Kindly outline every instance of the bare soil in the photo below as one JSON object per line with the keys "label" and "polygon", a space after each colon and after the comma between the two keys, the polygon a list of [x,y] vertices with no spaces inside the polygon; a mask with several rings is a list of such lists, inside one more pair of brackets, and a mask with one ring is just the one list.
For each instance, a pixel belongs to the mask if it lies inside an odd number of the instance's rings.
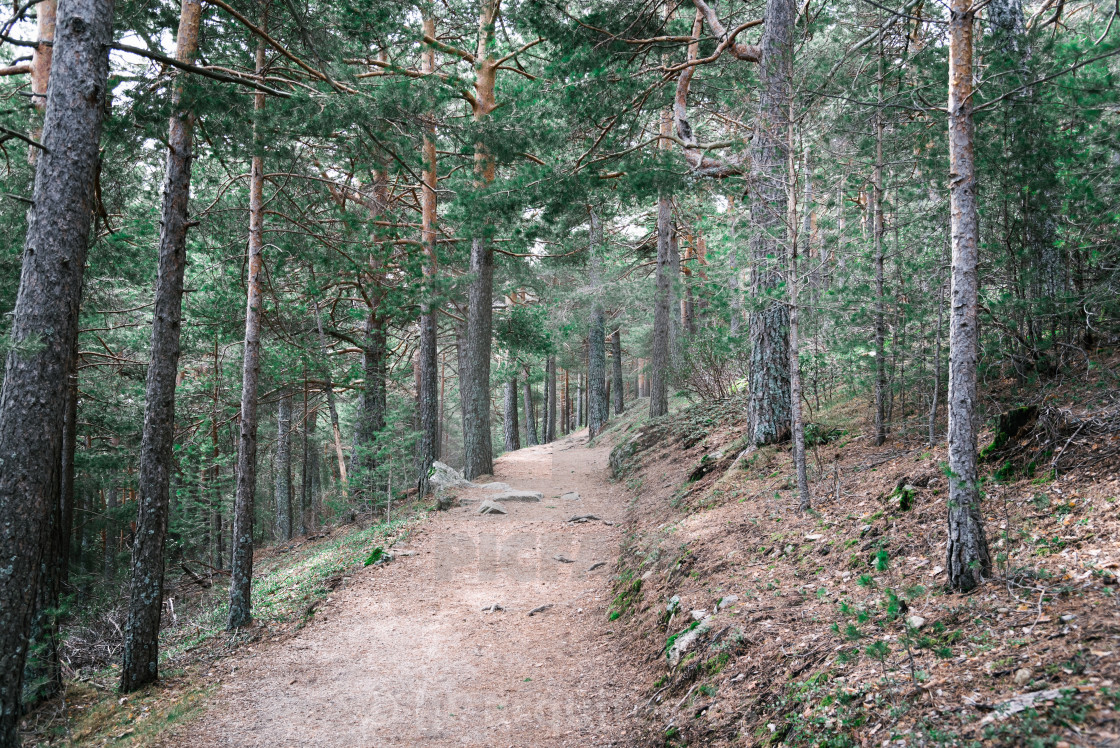
{"label": "bare soil", "polygon": [[[503,503],[508,515],[477,515],[478,502],[493,494],[482,487],[461,490],[463,505],[436,515],[406,542],[392,548],[396,560],[356,572],[317,609],[313,623],[288,638],[260,643],[214,665],[220,684],[205,714],[165,736],[164,745],[201,746],[599,746],[628,744],[636,732],[628,717],[640,695],[639,679],[616,641],[607,613],[620,544],[625,490],[607,482],[608,446],[586,447],[584,431],[549,445],[520,450],[496,461],[494,480],[545,494],[541,503]],[[573,524],[570,517],[590,514],[601,519]],[[580,493],[579,501],[559,498],[570,490]],[[530,611],[547,604],[553,606],[530,616]],[[485,612],[496,603],[502,610]]]}

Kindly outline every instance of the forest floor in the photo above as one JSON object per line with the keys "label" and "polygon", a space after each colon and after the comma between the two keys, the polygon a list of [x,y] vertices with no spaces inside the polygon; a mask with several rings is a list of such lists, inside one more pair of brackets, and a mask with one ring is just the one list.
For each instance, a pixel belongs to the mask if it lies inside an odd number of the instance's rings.
{"label": "forest floor", "polygon": [[[432,516],[404,541],[389,549],[395,560],[357,570],[316,609],[314,623],[288,635],[248,647],[214,664],[210,676],[219,681],[199,715],[161,736],[162,746],[361,746],[370,745],[603,746],[624,742],[640,683],[619,652],[607,614],[624,510],[623,487],[607,482],[608,447],[587,448],[585,431],[549,445],[521,450],[498,459],[493,480],[545,494],[541,503],[502,502],[507,515],[478,515],[479,502],[492,493],[478,487],[459,491],[462,506]],[[569,523],[574,516],[591,514],[601,519]],[[579,500],[559,498],[575,490]]]}
{"label": "forest floor", "polygon": [[[788,444],[752,450],[745,439],[745,398],[687,406],[651,423],[638,403],[600,437],[615,442],[611,467],[631,495],[611,612],[632,662],[641,663],[648,687],[637,710],[646,723],[637,744],[650,747],[711,746],[1086,746],[1120,748],[1120,400],[1114,358],[1077,385],[1034,394],[1038,418],[1001,447],[985,449],[982,509],[993,561],[992,578],[969,595],[945,589],[946,448],[927,446],[919,416],[879,447],[872,445],[865,401],[840,398],[811,414],[809,469],[814,509],[800,513]],[[1011,381],[990,393],[989,416],[1025,404]],[[993,443],[993,416],[980,440],[983,448]]]}

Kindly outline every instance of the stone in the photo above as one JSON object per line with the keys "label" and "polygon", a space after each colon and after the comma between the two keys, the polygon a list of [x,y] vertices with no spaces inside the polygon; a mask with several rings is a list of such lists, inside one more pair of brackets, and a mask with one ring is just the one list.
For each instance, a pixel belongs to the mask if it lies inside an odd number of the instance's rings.
{"label": "stone", "polygon": [[432,487],[437,490],[446,490],[452,488],[471,486],[470,482],[466,480],[461,472],[442,462],[436,461],[432,463],[432,472],[429,480]]}
{"label": "stone", "polygon": [[494,603],[489,606],[482,609],[482,612],[486,613],[490,613],[499,611],[503,611],[504,609],[499,603]]}
{"label": "stone", "polygon": [[570,559],[565,556],[561,554],[561,555],[554,556],[554,559],[559,562],[567,564],[574,563],[574,560]]}
{"label": "stone", "polygon": [[481,484],[481,488],[490,491],[508,491],[512,489],[508,484],[500,482],[490,482],[492,483]]}
{"label": "stone", "polygon": [[737,595],[723,596],[716,607],[717,612],[724,610],[737,603],[739,599]]}
{"label": "stone", "polygon": [[559,497],[563,500],[577,501],[581,498],[579,493],[575,491],[571,491],[563,494]]}
{"label": "stone", "polygon": [[486,500],[481,503],[478,510],[478,514],[500,514],[505,515],[507,512],[504,507],[489,500]]}
{"label": "stone", "polygon": [[807,541],[814,542],[820,540],[825,536],[822,534],[808,534],[803,537]]}
{"label": "stone", "polygon": [[1014,675],[1014,681],[1016,685],[1021,687],[1024,686],[1030,682],[1033,676],[1033,672],[1028,668],[1019,668]]}
{"label": "stone", "polygon": [[591,521],[597,521],[601,519],[596,516],[589,514],[585,515],[577,515],[570,518],[567,521],[571,523],[585,523]]}
{"label": "stone", "polygon": [[915,615],[907,617],[906,622],[909,627],[916,630],[919,630],[925,626],[926,621],[922,616]]}
{"label": "stone", "polygon": [[1070,622],[1076,618],[1076,615],[1072,614],[1065,614],[1060,617],[1061,621],[1066,623]]}
{"label": "stone", "polygon": [[710,629],[710,617],[706,617],[701,620],[678,634],[673,641],[666,654],[670,667],[674,668],[679,664],[682,657],[702,635],[706,634]]}
{"label": "stone", "polygon": [[543,495],[540,491],[517,490],[506,490],[492,496],[491,500],[497,502],[539,502],[543,499]]}
{"label": "stone", "polygon": [[594,571],[602,567],[606,566],[606,562],[597,562],[590,567],[589,567],[588,571]]}
{"label": "stone", "polygon": [[702,609],[691,610],[691,617],[696,621],[700,621],[707,617],[708,615],[707,611]]}

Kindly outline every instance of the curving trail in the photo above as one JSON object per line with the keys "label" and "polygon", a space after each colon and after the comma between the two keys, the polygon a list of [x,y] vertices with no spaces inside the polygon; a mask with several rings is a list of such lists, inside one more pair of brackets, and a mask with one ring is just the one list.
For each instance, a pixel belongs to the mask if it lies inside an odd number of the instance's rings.
{"label": "curving trail", "polygon": [[[477,515],[477,502],[490,493],[480,488],[461,491],[460,497],[477,501],[432,517],[406,547],[416,555],[402,556],[385,566],[360,570],[320,608],[314,623],[285,641],[261,644],[223,664],[227,674],[206,713],[179,730],[168,744],[187,746],[591,746],[628,745],[637,734],[628,717],[640,693],[636,673],[619,653],[607,619],[611,577],[619,547],[625,499],[621,488],[606,481],[608,446],[587,449],[585,431],[552,444],[520,450],[496,461],[494,480],[545,494],[541,503],[505,503],[507,516]],[[613,522],[567,523],[568,517],[587,514]],[[581,495],[578,501],[560,499],[561,494],[575,490]],[[554,607],[529,617],[528,611],[548,603]],[[496,602],[504,611],[482,612]]]}

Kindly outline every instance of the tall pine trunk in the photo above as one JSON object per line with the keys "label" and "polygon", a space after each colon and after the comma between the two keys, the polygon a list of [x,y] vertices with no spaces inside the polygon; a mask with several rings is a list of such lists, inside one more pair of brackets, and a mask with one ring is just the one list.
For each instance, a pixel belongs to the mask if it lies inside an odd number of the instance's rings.
{"label": "tall pine trunk", "polygon": [[527,446],[536,446],[540,443],[538,437],[537,421],[533,399],[529,364],[524,364],[524,377],[523,392],[524,408],[526,427],[526,438]]}
{"label": "tall pine trunk", "polygon": [[978,214],[973,139],[973,13],[969,0],[951,0],[949,39],[949,134],[952,255],[951,274],[949,393],[948,404],[949,481],[947,566],[949,585],[964,592],[976,588],[991,571],[991,562],[980,510],[977,462],[977,389],[979,349],[978,288]]}
{"label": "tall pine trunk", "polygon": [[386,339],[385,320],[374,310],[367,319],[363,344],[363,359],[364,387],[358,404],[351,464],[354,483],[353,487],[356,498],[373,504],[375,492],[382,488],[377,478],[379,463],[377,455],[379,433],[385,428],[386,394]]}
{"label": "tall pine trunk", "polygon": [[621,335],[620,328],[616,328],[611,335],[612,355],[612,378],[613,382],[612,395],[614,410],[616,414],[622,414],[624,410],[624,384],[621,345]]}
{"label": "tall pine trunk", "polygon": [[[264,167],[263,159],[264,137],[261,122],[265,105],[265,94],[257,93],[254,98],[253,156],[251,162],[249,186],[249,226],[247,276],[247,303],[246,307],[237,480],[234,511],[228,628],[233,629],[248,625],[252,620],[251,600],[254,542],[254,508],[256,487],[258,411],[257,391],[260,368],[260,331],[263,299],[261,277],[263,267]],[[266,63],[266,48],[263,41],[257,45],[255,67],[257,75],[262,77]]]}
{"label": "tall pine trunk", "polygon": [[556,439],[557,433],[556,425],[557,413],[557,377],[555,356],[548,356],[546,360],[546,381],[544,425],[544,443],[550,443]]}
{"label": "tall pine trunk", "polygon": [[[494,257],[488,238],[476,235],[471,242],[470,261],[471,281],[469,285],[466,327],[466,342],[460,376],[464,405],[464,477],[469,480],[493,471],[490,412],[490,383]],[[480,11],[478,41],[475,57],[475,93],[472,116],[476,122],[484,122],[496,107],[495,82],[498,63],[493,56],[496,21],[501,0],[483,0]],[[490,184],[496,175],[494,161],[483,143],[477,143],[475,155],[476,185],[480,188]]]}
{"label": "tall pine trunk", "polygon": [[811,499],[808,486],[804,435],[801,402],[802,394],[799,361],[799,328],[800,316],[798,263],[799,237],[797,231],[797,192],[794,143],[794,130],[791,100],[790,105],[790,118],[787,124],[788,140],[787,146],[789,182],[788,187],[788,217],[787,221],[788,251],[789,334],[791,413],[791,442],[799,493],[799,509],[806,512],[811,508]]}
{"label": "tall pine trunk", "polygon": [[63,0],[58,15],[42,139],[44,149],[38,157],[18,292],[8,335],[9,348],[0,400],[0,517],[0,558],[4,559],[4,572],[0,576],[0,747],[18,746],[23,674],[31,623],[38,588],[47,523],[58,485],[68,376],[73,364],[83,274],[87,253],[105,98],[113,7],[112,0]]}
{"label": "tall pine trunk", "polygon": [[332,431],[332,439],[335,451],[342,490],[344,497],[348,499],[348,472],[343,449],[338,415],[335,400],[330,366],[327,356],[326,341],[317,300],[313,306],[319,341],[319,347],[324,378],[324,385]]}
{"label": "tall pine trunk", "polygon": [[[424,164],[421,197],[421,236],[427,258],[423,268],[425,283],[421,302],[419,354],[420,378],[418,393],[420,432],[417,461],[417,481],[418,495],[423,498],[429,491],[429,473],[433,463],[439,456],[439,398],[437,376],[437,323],[434,305],[435,290],[433,286],[438,267],[435,229],[438,175],[434,124],[426,122],[422,150]],[[426,46],[422,58],[422,73],[431,74],[435,69],[435,47]],[[434,37],[436,30],[434,17],[429,14],[424,19],[424,33]]]}
{"label": "tall pine trunk", "polygon": [[78,389],[76,371],[72,370],[68,378],[67,401],[62,438],[61,461],[58,485],[51,508],[41,569],[42,577],[39,586],[32,629],[29,659],[25,671],[25,704],[31,705],[53,697],[62,691],[63,686],[60,653],[60,632],[58,608],[61,591],[68,578],[70,544],[73,522]]}
{"label": "tall pine trunk", "polygon": [[752,291],[758,306],[751,313],[749,323],[751,350],[749,371],[748,432],[755,445],[764,445],[784,440],[789,433],[791,407],[789,375],[788,310],[787,305],[766,298],[780,288],[783,274],[780,259],[783,255],[785,203],[788,180],[786,130],[792,90],[793,40],[796,6],[793,0],[767,0],[759,71],[760,93],[759,113],[751,143],[751,180],[752,188],[751,219],[755,233],[751,243]]}
{"label": "tall pine trunk", "polygon": [[600,217],[592,209],[590,216],[590,284],[593,299],[588,334],[588,380],[589,396],[588,416],[589,438],[597,436],[604,427],[609,417],[609,409],[607,400],[606,385],[605,320],[602,296],[602,272],[603,228]]}
{"label": "tall pine trunk", "polygon": [[[164,573],[164,550],[167,531],[173,458],[175,395],[179,357],[192,158],[194,115],[184,105],[182,74],[172,91],[172,104],[162,201],[157,280],[156,284],[138,484],[139,504],[133,549],[129,608],[125,635],[120,689],[126,694],[158,678],[158,643]],[[202,10],[200,0],[182,0],[175,58],[192,65],[197,51]]]}
{"label": "tall pine trunk", "polygon": [[503,420],[504,426],[504,443],[506,453],[521,449],[520,442],[518,418],[518,397],[517,378],[513,377],[504,383],[504,416]]}
{"label": "tall pine trunk", "polygon": [[281,394],[278,406],[277,419],[277,440],[276,444],[275,469],[276,533],[277,540],[288,541],[292,540],[294,522],[293,513],[291,452],[292,442],[292,395],[285,389]]}
{"label": "tall pine trunk", "polygon": [[877,108],[875,114],[875,161],[873,169],[873,236],[876,297],[874,342],[875,346],[875,378],[874,387],[875,409],[875,446],[885,444],[888,426],[888,394],[885,345],[886,330],[883,235],[884,231],[883,208],[883,119],[884,57],[882,35],[880,35],[878,62]]}
{"label": "tall pine trunk", "polygon": [[668,412],[668,372],[670,364],[670,334],[672,307],[672,289],[671,234],[673,230],[670,201],[662,195],[658,200],[657,225],[657,257],[651,358],[649,372],[650,418],[662,416]]}

